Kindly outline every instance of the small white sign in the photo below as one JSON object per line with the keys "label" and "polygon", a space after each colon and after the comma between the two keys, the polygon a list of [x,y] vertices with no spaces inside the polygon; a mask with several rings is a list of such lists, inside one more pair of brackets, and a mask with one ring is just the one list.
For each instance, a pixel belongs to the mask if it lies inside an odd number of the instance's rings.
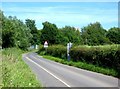
{"label": "small white sign", "polygon": [[48,43],[49,42],[45,41],[44,46],[44,48],[47,48],[48,47]]}

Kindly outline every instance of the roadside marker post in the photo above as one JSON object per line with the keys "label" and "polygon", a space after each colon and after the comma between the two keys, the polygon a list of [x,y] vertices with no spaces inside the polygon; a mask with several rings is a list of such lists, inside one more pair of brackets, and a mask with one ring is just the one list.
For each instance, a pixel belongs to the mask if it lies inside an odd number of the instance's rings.
{"label": "roadside marker post", "polygon": [[72,47],[72,43],[70,42],[68,43],[67,44],[67,58],[69,62],[70,60],[70,48]]}

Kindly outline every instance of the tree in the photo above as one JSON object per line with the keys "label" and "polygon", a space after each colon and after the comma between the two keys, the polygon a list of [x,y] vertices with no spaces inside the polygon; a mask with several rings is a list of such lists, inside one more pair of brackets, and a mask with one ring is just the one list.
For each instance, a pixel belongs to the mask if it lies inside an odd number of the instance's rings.
{"label": "tree", "polygon": [[15,41],[14,36],[15,32],[14,32],[12,23],[11,23],[10,19],[7,18],[3,16],[2,23],[2,47],[4,48],[11,47],[15,46]]}
{"label": "tree", "polygon": [[41,44],[41,39],[40,41],[41,34],[41,30],[37,30],[37,37],[36,35],[37,39],[37,44]]}
{"label": "tree", "polygon": [[58,33],[59,32],[57,26],[54,24],[48,22],[44,22],[43,24],[42,22],[43,28],[41,31],[41,40],[42,44],[46,41],[48,41],[49,44],[56,44],[57,43]]}
{"label": "tree", "polygon": [[2,22],[2,46],[3,48],[14,47],[18,47],[22,49],[27,49],[28,46],[29,48],[29,42],[30,40],[28,39],[31,39],[31,35],[29,30],[25,24],[21,21],[19,20],[15,17],[9,16],[8,18],[3,15]]}
{"label": "tree", "polygon": [[68,38],[67,43],[70,42],[77,44],[82,44],[82,40],[80,35],[80,31],[77,29],[73,27],[68,26],[64,26],[66,27],[60,29],[63,35],[64,39],[66,38],[67,40]]}
{"label": "tree", "polygon": [[110,28],[107,33],[107,36],[111,42],[116,44],[120,44],[120,28],[114,27],[112,28]]}
{"label": "tree", "polygon": [[32,33],[32,38],[30,43],[32,44],[30,45],[34,45],[38,44],[38,37],[37,39],[38,35],[38,32],[35,24],[35,20],[27,19],[26,18],[26,22],[25,22],[27,26],[30,30],[31,35]]}
{"label": "tree", "polygon": [[0,9],[0,47],[2,47],[2,23],[3,13]]}
{"label": "tree", "polygon": [[84,42],[84,44],[93,45],[99,45],[111,43],[110,42],[109,40],[106,36],[107,31],[103,28],[99,22],[95,22],[97,23],[90,24],[87,26],[82,28],[82,38]]}

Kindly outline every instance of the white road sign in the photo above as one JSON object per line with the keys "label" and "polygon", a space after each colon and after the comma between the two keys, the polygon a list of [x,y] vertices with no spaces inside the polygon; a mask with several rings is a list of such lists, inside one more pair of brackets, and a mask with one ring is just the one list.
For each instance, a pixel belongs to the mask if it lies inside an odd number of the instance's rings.
{"label": "white road sign", "polygon": [[48,47],[48,43],[49,42],[45,41],[44,46],[44,48],[47,48]]}

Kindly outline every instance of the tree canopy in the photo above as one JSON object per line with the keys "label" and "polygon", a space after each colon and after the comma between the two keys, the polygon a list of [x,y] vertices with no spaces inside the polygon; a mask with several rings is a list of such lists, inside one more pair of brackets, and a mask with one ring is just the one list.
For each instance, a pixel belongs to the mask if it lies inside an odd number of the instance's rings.
{"label": "tree canopy", "polygon": [[93,45],[97,45],[108,44],[110,42],[108,38],[106,36],[107,31],[103,28],[99,22],[95,22],[95,23],[92,24],[92,23],[87,26],[82,28],[82,36],[84,43],[84,44]]}
{"label": "tree canopy", "polygon": [[10,47],[14,47],[14,46],[18,47],[22,49],[27,49],[25,48],[29,47],[29,43],[32,35],[30,33],[29,28],[27,28],[27,26],[20,20],[15,17],[9,16],[10,17],[5,17],[2,13],[2,47],[5,48]]}
{"label": "tree canopy", "polygon": [[43,28],[41,32],[41,42],[44,43],[46,41],[48,41],[49,44],[56,44],[57,40],[56,39],[58,36],[58,29],[56,25],[48,22],[43,22],[45,23],[41,23],[43,24]]}
{"label": "tree canopy", "polygon": [[110,28],[107,33],[107,36],[111,42],[116,44],[120,44],[120,28],[114,27],[112,28]]}
{"label": "tree canopy", "polygon": [[29,29],[31,34],[32,34],[32,38],[30,42],[32,44],[30,45],[34,45],[38,44],[39,40],[38,39],[39,35],[38,37],[38,32],[35,24],[35,20],[27,19],[25,20],[26,22],[25,21],[26,25]]}
{"label": "tree canopy", "polygon": [[69,42],[71,42],[77,45],[95,45],[112,44],[120,44],[120,28],[116,27],[113,27],[108,30],[105,30],[99,22],[91,23],[84,27],[80,30],[75,28],[76,27],[67,26],[60,28],[58,28],[55,24],[48,22],[47,21],[42,23],[43,27],[41,30],[38,30],[35,23],[35,20],[27,19],[25,20],[25,24],[24,22],[20,20],[15,17],[10,16],[8,17],[4,16],[3,12],[0,9],[0,22],[2,25],[0,29],[0,31],[3,30],[0,33],[1,38],[0,39],[0,46],[1,44],[3,48],[14,47],[18,47],[22,49],[26,49],[32,45],[40,44],[44,44],[45,40],[46,42],[47,40],[50,45],[55,44],[61,44],[65,45]]}
{"label": "tree canopy", "polygon": [[74,27],[68,26],[66,26],[60,29],[63,35],[64,39],[68,39],[66,41],[67,43],[70,42],[77,44],[82,44],[82,42],[79,29],[77,29]]}

